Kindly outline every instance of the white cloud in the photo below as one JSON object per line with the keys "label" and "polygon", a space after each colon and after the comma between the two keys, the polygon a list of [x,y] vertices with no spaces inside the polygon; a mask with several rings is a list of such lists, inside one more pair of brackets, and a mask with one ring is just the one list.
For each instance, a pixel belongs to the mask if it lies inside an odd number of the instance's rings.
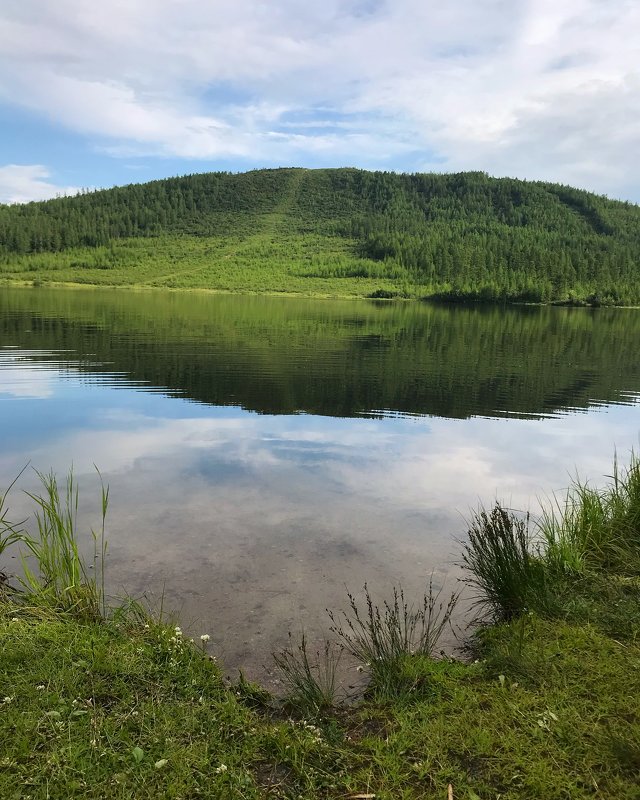
{"label": "white cloud", "polygon": [[20,165],[10,164],[0,167],[0,203],[16,203],[27,202],[34,199],[48,199],[69,194],[74,194],[79,190],[75,187],[59,186],[47,180],[52,176],[46,167],[37,164],[27,165]]}
{"label": "white cloud", "polygon": [[639,75],[640,7],[634,0],[456,0],[439,4],[417,0],[361,0],[314,2],[233,0],[203,3],[192,0],[108,0],[96,5],[77,0],[25,0],[5,5],[0,15],[0,98],[37,111],[95,139],[118,154],[148,154],[189,158],[240,158],[255,163],[351,163],[363,166],[392,165],[410,153],[414,168],[483,169],[493,173],[571,182],[601,191],[640,198],[640,163],[634,156],[640,145],[640,79]]}

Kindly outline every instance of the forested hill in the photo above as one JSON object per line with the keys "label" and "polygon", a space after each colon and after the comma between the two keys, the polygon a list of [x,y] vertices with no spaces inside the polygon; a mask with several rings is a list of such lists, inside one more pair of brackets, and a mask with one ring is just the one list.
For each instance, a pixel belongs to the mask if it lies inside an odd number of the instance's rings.
{"label": "forested hill", "polygon": [[352,169],[319,170],[281,169],[243,173],[207,173],[93,192],[44,202],[0,207],[0,278],[8,281],[71,282],[111,285],[136,285],[376,296],[441,296],[460,299],[580,302],[630,304],[640,303],[640,207],[560,185],[493,178],[478,172],[443,175],[369,172]]}

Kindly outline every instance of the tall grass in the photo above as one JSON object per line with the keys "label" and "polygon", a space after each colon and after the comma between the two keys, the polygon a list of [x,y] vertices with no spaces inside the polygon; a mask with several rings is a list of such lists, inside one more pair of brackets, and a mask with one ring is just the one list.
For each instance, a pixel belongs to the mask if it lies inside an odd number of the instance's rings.
{"label": "tall grass", "polygon": [[8,520],[9,510],[7,506],[7,498],[12,489],[15,485],[24,471],[25,467],[11,483],[4,493],[0,493],[0,556],[10,546],[21,540],[22,536],[21,527],[23,523],[13,523]]}
{"label": "tall grass", "polygon": [[594,488],[576,478],[564,497],[543,508],[534,533],[530,532],[528,516],[523,518],[507,511],[498,503],[490,512],[483,509],[473,515],[463,547],[462,564],[470,574],[465,581],[477,589],[477,604],[487,607],[494,616],[509,619],[528,609],[548,616],[569,609],[588,577],[590,584],[600,575],[636,576],[640,574],[640,460],[632,453],[629,466],[621,468],[615,459],[610,484],[602,488]]}
{"label": "tall grass", "polygon": [[332,624],[331,631],[338,636],[347,651],[370,669],[373,689],[392,691],[401,672],[399,668],[403,660],[413,655],[433,656],[446,629],[451,626],[451,619],[459,599],[459,592],[452,593],[447,601],[440,600],[441,590],[434,592],[432,579],[419,606],[408,605],[402,588],[393,587],[393,601],[384,601],[382,606],[375,604],[366,583],[364,587],[365,607],[362,611],[352,593],[348,595],[350,612],[337,613],[328,611]]}
{"label": "tall grass", "polygon": [[543,511],[540,524],[540,529],[546,543],[546,559],[550,568],[558,572],[572,574],[583,574],[588,571],[605,569],[625,574],[638,574],[640,570],[640,460],[632,453],[629,466],[621,468],[615,458],[610,484],[601,489],[594,488],[576,478],[570,487],[563,501],[555,501],[551,507]]}
{"label": "tall grass", "polygon": [[277,668],[288,691],[288,702],[304,713],[315,715],[327,710],[335,704],[338,691],[337,672],[344,648],[329,641],[325,641],[323,649],[310,654],[305,634],[302,633],[300,644],[294,646],[291,642],[289,647],[272,654]]}
{"label": "tall grass", "polygon": [[[6,549],[22,540],[21,523],[13,523],[8,519],[9,511],[7,505],[7,498],[12,488],[14,487],[26,466],[13,481],[4,493],[0,493],[0,557]],[[0,598],[10,590],[8,583],[8,576],[0,569]]]}
{"label": "tall grass", "polygon": [[[105,523],[110,493],[100,477],[101,495],[101,525],[97,532],[92,529],[93,559],[89,565],[80,550],[78,531],[78,487],[71,470],[62,489],[54,473],[37,473],[43,489],[40,493],[26,493],[35,505],[35,532],[31,535],[23,527],[9,522],[5,511],[0,516],[0,542],[21,542],[28,552],[21,554],[23,575],[19,578],[27,603],[73,613],[84,618],[97,619],[106,616],[105,571],[106,544],[105,537]],[[3,509],[5,493],[0,509]]]}
{"label": "tall grass", "polygon": [[462,565],[470,574],[464,581],[478,591],[475,603],[488,609],[494,616],[509,619],[528,609],[548,611],[552,603],[552,597],[548,583],[544,560],[540,553],[533,552],[533,538],[530,532],[528,515],[523,518],[507,510],[497,503],[491,511],[481,509],[473,514],[467,534],[467,541],[463,543]]}

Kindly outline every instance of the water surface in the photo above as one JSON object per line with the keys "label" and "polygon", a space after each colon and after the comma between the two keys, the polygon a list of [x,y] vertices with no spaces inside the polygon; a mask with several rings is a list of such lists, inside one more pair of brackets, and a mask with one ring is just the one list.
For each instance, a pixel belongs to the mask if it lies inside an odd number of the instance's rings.
{"label": "water surface", "polygon": [[[83,521],[96,521],[95,463],[111,487],[109,577],[112,590],[160,596],[193,633],[208,632],[230,671],[241,666],[257,677],[271,650],[285,643],[288,631],[304,628],[314,637],[327,627],[324,607],[344,607],[345,587],[356,590],[366,581],[381,594],[400,581],[410,593],[419,591],[432,571],[438,585],[457,576],[458,538],[465,533],[464,515],[480,501],[490,503],[497,497],[516,509],[536,508],[536,498],[564,488],[574,471],[598,483],[611,468],[614,449],[625,459],[640,431],[640,313],[633,309],[453,308],[431,305],[98,290],[5,289],[0,290],[0,486],[6,486],[27,461],[39,469],[65,472],[72,463],[83,489]],[[19,491],[11,501],[17,515],[27,507]],[[32,489],[34,477],[25,472],[20,487]]]}

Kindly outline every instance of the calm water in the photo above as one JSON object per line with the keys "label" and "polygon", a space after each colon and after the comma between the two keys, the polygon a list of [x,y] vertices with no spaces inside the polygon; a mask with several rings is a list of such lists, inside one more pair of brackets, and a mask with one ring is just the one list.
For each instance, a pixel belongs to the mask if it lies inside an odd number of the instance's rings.
{"label": "calm water", "polygon": [[[637,443],[640,429],[640,312],[633,310],[447,308],[434,306],[83,290],[1,289],[0,294],[0,486],[6,486],[28,460],[36,468],[64,473],[72,464],[81,484],[86,524],[97,521],[96,463],[111,488],[109,573],[111,589],[164,599],[193,633],[208,632],[229,669],[242,666],[258,677],[270,651],[303,626],[313,637],[327,626],[324,608],[344,606],[345,587],[356,590],[366,581],[379,593],[401,581],[409,592],[418,591],[433,570],[437,584],[456,579],[457,537],[464,535],[464,515],[481,500],[489,504],[497,497],[517,509],[535,508],[537,498],[562,489],[575,471],[597,483],[609,472],[615,447],[622,460]],[[10,503],[16,516],[28,507],[18,490]],[[25,472],[20,488],[33,489],[33,476]]]}

